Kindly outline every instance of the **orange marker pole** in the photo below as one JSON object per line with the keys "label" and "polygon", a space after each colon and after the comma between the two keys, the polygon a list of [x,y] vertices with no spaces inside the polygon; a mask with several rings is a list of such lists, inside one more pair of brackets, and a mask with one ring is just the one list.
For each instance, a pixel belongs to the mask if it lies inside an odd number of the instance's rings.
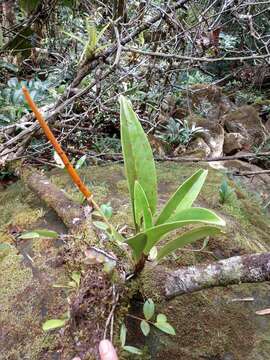
{"label": "orange marker pole", "polygon": [[31,98],[30,94],[25,86],[23,86],[22,89],[26,100],[29,106],[35,115],[46,136],[60,157],[64,164],[69,174],[73,181],[89,202],[91,202],[90,198],[92,194],[90,190],[86,186],[81,179],[71,163],[55,137],[49,127],[32,98]]}

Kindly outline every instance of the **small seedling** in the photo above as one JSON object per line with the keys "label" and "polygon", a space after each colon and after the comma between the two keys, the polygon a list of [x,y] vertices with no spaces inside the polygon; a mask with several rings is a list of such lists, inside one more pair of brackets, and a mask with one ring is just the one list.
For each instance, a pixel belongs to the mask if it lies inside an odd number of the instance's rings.
{"label": "small seedling", "polygon": [[[168,323],[166,315],[159,313],[156,317],[156,321],[151,320],[155,313],[155,305],[152,299],[147,299],[143,306],[143,310],[144,318],[140,318],[140,317],[129,314],[127,316],[131,317],[139,321],[140,321],[140,327],[142,332],[144,336],[148,336],[151,330],[151,326],[154,326],[164,333],[171,335],[175,335],[175,331],[173,327]],[[126,339],[126,335],[127,331],[125,324],[122,324],[120,332],[120,340],[122,348],[126,351],[131,353],[141,355],[143,351],[133,346],[125,346]]]}

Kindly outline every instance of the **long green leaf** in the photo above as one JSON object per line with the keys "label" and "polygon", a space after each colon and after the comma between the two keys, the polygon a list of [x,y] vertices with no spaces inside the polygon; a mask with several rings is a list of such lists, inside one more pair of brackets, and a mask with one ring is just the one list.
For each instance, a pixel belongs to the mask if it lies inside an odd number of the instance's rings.
{"label": "long green leaf", "polygon": [[208,236],[212,236],[217,234],[221,232],[220,228],[219,228],[212,226],[203,226],[205,227],[200,227],[186,232],[180,236],[175,239],[171,241],[160,249],[158,253],[157,258],[158,262],[160,260],[172,252],[180,248],[184,247],[184,246],[193,242],[199,240]]}
{"label": "long green leaf", "polygon": [[133,255],[136,261],[140,259],[141,254],[142,254],[147,242],[147,236],[144,234],[146,233],[140,233],[135,236],[128,239],[126,242],[131,247],[133,251]]}
{"label": "long green leaf", "polygon": [[152,214],[155,214],[157,201],[157,186],[156,171],[152,151],[146,135],[135,112],[133,110],[130,101],[121,95],[120,98],[120,111],[121,133],[121,140],[125,166],[126,175],[127,177],[133,212],[135,222],[134,203],[134,192],[135,180],[138,180],[146,195]]}
{"label": "long green leaf", "polygon": [[165,223],[172,215],[175,211],[179,211],[191,207],[193,203],[196,199],[203,185],[207,175],[207,170],[200,169],[183,183],[172,196],[165,205],[159,216],[154,224],[159,225]]}
{"label": "long green leaf", "polygon": [[192,207],[194,208],[189,208],[175,213],[171,218],[170,216],[170,222],[191,220],[198,220],[204,222],[210,222],[216,225],[223,226],[225,226],[225,221],[217,215],[212,211],[208,209],[204,208],[196,207]]}
{"label": "long green leaf", "polygon": [[128,352],[134,354],[138,355],[142,355],[143,351],[138,348],[133,346],[124,346],[123,349]]}
{"label": "long green leaf", "polygon": [[136,224],[137,224],[139,228],[141,224],[141,218],[143,218],[143,220],[144,230],[145,230],[152,227],[153,225],[152,220],[152,216],[150,207],[145,193],[139,182],[136,179],[135,183],[134,192],[134,210],[135,214]]}
{"label": "long green leaf", "polygon": [[145,233],[147,238],[147,242],[143,253],[148,254],[152,247],[157,244],[160,239],[165,235],[170,232],[186,225],[193,224],[198,224],[202,223],[214,225],[219,226],[225,226],[225,221],[218,216],[213,212],[207,209],[201,208],[191,208],[182,211],[176,214],[171,222],[156,226],[153,227],[142,233],[140,233],[129,239],[128,240],[129,242],[136,243],[138,237]]}
{"label": "long green leaf", "polygon": [[39,230],[34,230],[21,234],[19,238],[22,239],[42,238],[53,238],[55,239],[59,237],[59,234],[56,232],[51,230],[41,229],[37,229]]}

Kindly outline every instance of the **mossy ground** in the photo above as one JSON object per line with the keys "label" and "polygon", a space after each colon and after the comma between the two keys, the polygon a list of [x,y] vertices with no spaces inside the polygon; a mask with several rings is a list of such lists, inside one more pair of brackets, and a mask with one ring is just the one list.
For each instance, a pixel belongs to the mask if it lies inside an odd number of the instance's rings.
{"label": "mossy ground", "polygon": [[[141,290],[143,295],[155,298],[160,311],[167,314],[170,321],[176,329],[176,338],[155,333],[146,338],[137,335],[141,332],[137,323],[136,339],[132,336],[134,325],[131,326],[129,341],[148,346],[152,359],[161,359],[166,355],[167,359],[224,359],[229,355],[233,359],[266,359],[262,354],[269,349],[270,330],[270,320],[259,321],[253,312],[262,306],[268,307],[267,284],[234,286],[224,289],[214,289],[180,297],[169,302],[158,304],[158,289],[154,287],[150,275]],[[63,283],[67,278],[66,268],[54,267],[53,262],[58,250],[52,240],[48,241],[39,240],[22,246],[21,239],[18,246],[1,253],[0,262],[0,285],[1,289],[0,300],[1,311],[0,322],[0,348],[3,349],[0,359],[44,359],[57,354],[58,348],[59,331],[48,335],[42,332],[41,325],[45,319],[62,316],[67,307],[67,295],[64,290],[52,288],[53,283]],[[242,187],[229,180],[229,184],[235,190],[233,196],[223,206],[219,202],[219,189],[222,179],[227,175],[210,168],[207,181],[195,205],[207,207],[214,210],[227,221],[226,233],[209,241],[205,249],[198,252],[192,251],[201,248],[202,241],[177,252],[164,261],[163,265],[173,269],[179,266],[211,261],[239,254],[268,250],[270,238],[270,222],[257,201]],[[0,193],[0,210],[1,214],[0,227],[0,242],[8,242],[14,246],[14,239],[9,231],[17,227],[21,231],[32,228],[37,224],[47,228],[55,227],[58,221],[54,214],[48,215],[48,209],[19,181]],[[114,211],[113,222],[121,228],[127,225],[127,233],[132,231],[131,211],[128,202],[127,186],[123,176],[123,169],[121,165],[111,165],[104,167],[82,168],[81,175],[89,184],[99,204],[110,201]],[[157,165],[158,170],[160,197],[160,205],[164,203],[169,196],[198,166],[165,163]],[[51,180],[66,192],[76,201],[80,201],[81,197],[64,171],[55,170],[50,173]],[[254,296],[253,302],[230,302],[235,297],[247,297]],[[74,355],[71,351],[66,359]],[[27,259],[25,252],[31,257]]]}

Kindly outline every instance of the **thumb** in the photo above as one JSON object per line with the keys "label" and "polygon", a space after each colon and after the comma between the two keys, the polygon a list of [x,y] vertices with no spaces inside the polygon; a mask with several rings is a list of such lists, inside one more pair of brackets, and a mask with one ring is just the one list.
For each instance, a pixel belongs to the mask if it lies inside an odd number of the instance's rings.
{"label": "thumb", "polygon": [[112,344],[109,340],[102,340],[99,345],[99,349],[101,360],[118,360],[118,358],[115,350]]}

